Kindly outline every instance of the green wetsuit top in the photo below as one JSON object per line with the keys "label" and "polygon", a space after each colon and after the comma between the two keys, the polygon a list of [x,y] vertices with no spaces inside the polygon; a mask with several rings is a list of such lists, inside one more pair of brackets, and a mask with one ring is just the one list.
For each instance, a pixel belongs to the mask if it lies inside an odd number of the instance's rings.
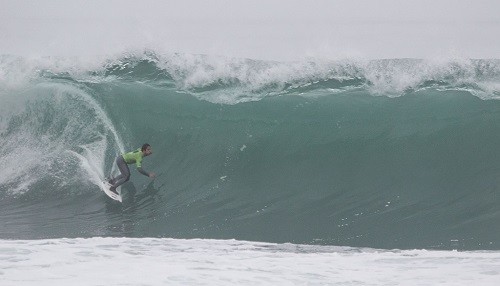
{"label": "green wetsuit top", "polygon": [[144,175],[149,176],[149,173],[145,172],[142,168],[142,164],[143,154],[140,148],[136,150],[131,152],[126,153],[122,155],[123,158],[127,164],[133,164],[135,163],[139,172]]}

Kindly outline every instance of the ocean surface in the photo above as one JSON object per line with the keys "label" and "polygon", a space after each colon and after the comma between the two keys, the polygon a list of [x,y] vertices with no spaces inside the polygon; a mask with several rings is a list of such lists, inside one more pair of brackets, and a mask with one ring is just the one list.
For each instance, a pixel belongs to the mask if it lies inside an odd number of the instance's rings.
{"label": "ocean surface", "polygon": [[[103,285],[101,280],[77,280],[89,266],[112,285],[140,285],[140,280],[112,278],[101,267],[116,263],[121,272],[142,271],[140,263],[154,266],[153,260],[171,271],[162,281],[153,266],[151,277],[142,281],[146,285],[167,283],[188,284],[259,284],[327,284],[333,281],[347,285],[416,284],[424,274],[424,284],[464,284],[471,279],[482,285],[493,285],[500,275],[500,69],[500,60],[421,60],[417,59],[272,61],[177,53],[163,54],[148,50],[95,58],[0,56],[0,277],[12,285],[32,285],[38,281],[52,281],[50,285],[81,281],[82,285]],[[113,162],[118,154],[136,149],[148,142],[154,153],[143,161],[143,169],[158,174],[154,181],[140,174],[131,166],[131,180],[122,187],[123,204],[111,200],[99,189],[99,180],[117,172]],[[370,268],[374,273],[349,279],[351,273]],[[19,269],[29,269],[28,277]],[[60,253],[56,260],[49,253]]]}

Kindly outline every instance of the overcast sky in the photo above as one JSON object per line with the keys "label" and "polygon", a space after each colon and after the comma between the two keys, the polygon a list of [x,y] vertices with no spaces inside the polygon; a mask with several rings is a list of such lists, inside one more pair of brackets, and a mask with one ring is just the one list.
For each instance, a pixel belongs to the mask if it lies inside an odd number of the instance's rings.
{"label": "overcast sky", "polygon": [[401,0],[303,0],[181,0],[177,1],[87,0],[49,0],[39,1],[17,0],[0,0],[0,54],[14,54],[30,56],[60,55],[64,56],[83,55],[103,55],[119,53],[127,50],[148,48],[156,51],[221,55],[264,59],[291,60],[307,57],[317,57],[334,59],[348,57],[377,58],[432,58],[440,56],[478,58],[500,58],[500,0],[422,0],[409,1]]}

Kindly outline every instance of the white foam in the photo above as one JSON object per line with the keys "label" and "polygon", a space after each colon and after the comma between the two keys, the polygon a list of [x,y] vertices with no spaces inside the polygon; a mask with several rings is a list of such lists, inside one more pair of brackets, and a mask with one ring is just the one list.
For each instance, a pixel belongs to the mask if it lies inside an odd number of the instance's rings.
{"label": "white foam", "polygon": [[337,247],[263,243],[231,240],[194,240],[139,238],[101,238],[79,239],[25,240],[0,240],[0,275],[3,285],[27,285],[231,285],[439,285],[497,285],[500,278],[500,253],[496,251],[467,252],[414,250],[398,251]]}
{"label": "white foam", "polygon": [[[129,68],[141,61],[148,61],[160,71],[170,75],[179,90],[190,93],[201,99],[216,103],[231,104],[260,100],[266,97],[289,93],[303,95],[300,89],[332,80],[342,83],[347,80],[357,80],[354,86],[341,86],[340,90],[349,90],[355,88],[365,88],[374,95],[397,97],[405,94],[409,90],[417,90],[433,82],[458,90],[462,88],[483,99],[498,98],[500,92],[499,88],[500,64],[499,60],[488,60],[480,61],[457,57],[443,57],[424,60],[408,59],[376,60],[351,59],[333,60],[314,58],[290,62],[262,61],[220,56],[171,53],[163,53],[159,50],[130,50],[129,52],[116,54],[107,57],[39,58],[21,58],[2,57],[0,61],[0,88],[24,88],[31,80],[51,81],[40,76],[46,73],[68,75],[75,80],[83,82],[105,82],[117,80],[116,76],[104,75],[108,68],[116,66]],[[152,84],[163,84],[152,78],[148,82]],[[324,94],[331,94],[333,89],[326,87]],[[94,102],[88,101],[88,96],[84,98],[94,107]],[[4,93],[12,93],[11,89]],[[306,92],[304,96],[312,96]]]}
{"label": "white foam", "polygon": [[[352,79],[359,80],[358,86],[346,86],[341,89],[346,90],[354,88],[366,88],[371,94],[395,97],[404,95],[406,91],[427,88],[433,82],[446,86],[454,90],[465,90],[483,99],[497,98],[499,93],[500,62],[495,60],[481,61],[462,58],[444,58],[427,60],[407,59],[377,60],[348,59],[335,61],[320,59],[310,59],[302,61],[289,62],[257,61],[208,56],[192,55],[163,55],[159,54],[155,60],[158,67],[167,71],[173,78],[180,89],[190,91],[199,98],[211,102],[229,104],[259,100],[265,97],[279,95],[286,93],[296,94],[295,90],[331,80],[341,82]],[[213,86],[217,88],[215,92],[210,90]],[[199,91],[207,87],[210,91]]]}

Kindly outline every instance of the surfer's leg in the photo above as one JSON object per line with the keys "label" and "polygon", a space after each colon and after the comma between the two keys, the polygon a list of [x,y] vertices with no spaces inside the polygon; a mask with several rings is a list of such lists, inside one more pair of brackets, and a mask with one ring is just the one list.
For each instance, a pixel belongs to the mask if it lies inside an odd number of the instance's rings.
{"label": "surfer's leg", "polygon": [[108,179],[109,180],[107,180],[110,185],[114,185],[117,181],[123,177],[122,173],[121,172],[120,165],[119,161],[122,156],[118,156],[115,160],[115,162],[117,165],[120,171],[120,174],[113,178],[111,175]]}
{"label": "surfer's leg", "polygon": [[114,183],[112,187],[110,187],[110,190],[115,191],[117,187],[128,181],[130,177],[130,171],[128,166],[122,156],[120,156],[116,159],[116,163],[121,173],[119,176],[114,179]]}

